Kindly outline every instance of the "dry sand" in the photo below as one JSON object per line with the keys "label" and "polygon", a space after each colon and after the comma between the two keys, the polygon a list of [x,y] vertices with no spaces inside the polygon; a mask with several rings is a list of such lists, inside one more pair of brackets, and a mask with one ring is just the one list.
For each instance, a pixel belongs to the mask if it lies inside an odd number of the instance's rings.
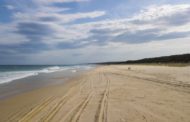
{"label": "dry sand", "polygon": [[[124,65],[114,65],[110,66],[102,66],[71,80],[62,85],[43,88],[26,93],[0,101],[0,122],[10,122],[8,121],[17,122],[59,122],[190,122],[190,67],[177,67],[155,66],[144,66],[132,65],[134,66]],[[132,70],[127,70],[129,66]]]}

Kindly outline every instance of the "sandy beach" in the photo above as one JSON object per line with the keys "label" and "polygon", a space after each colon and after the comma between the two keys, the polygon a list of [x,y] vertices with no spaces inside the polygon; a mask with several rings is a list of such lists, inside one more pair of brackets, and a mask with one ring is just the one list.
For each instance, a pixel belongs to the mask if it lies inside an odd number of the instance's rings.
{"label": "sandy beach", "polygon": [[80,75],[81,76],[74,77],[62,84],[50,86],[23,93],[0,101],[0,122],[190,122],[190,66],[182,67],[152,66],[140,65],[109,65],[107,66],[98,66],[98,67]]}

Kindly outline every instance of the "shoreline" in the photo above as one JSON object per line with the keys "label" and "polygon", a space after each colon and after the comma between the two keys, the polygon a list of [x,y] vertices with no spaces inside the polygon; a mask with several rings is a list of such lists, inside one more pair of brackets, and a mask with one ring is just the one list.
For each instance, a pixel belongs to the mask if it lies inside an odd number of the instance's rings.
{"label": "shoreline", "polygon": [[62,84],[73,77],[76,77],[89,70],[79,69],[78,68],[77,72],[72,72],[72,70],[56,71],[57,72],[47,73],[39,73],[38,75],[30,76],[23,78],[11,81],[11,82],[4,83],[0,84],[0,100],[7,99],[7,98],[27,92],[28,92],[46,87],[55,85]]}
{"label": "shoreline", "polygon": [[[100,122],[107,118],[107,121],[112,122],[119,121],[140,122],[150,121],[161,122],[165,121],[170,122],[188,122],[190,119],[189,115],[190,113],[189,107],[190,91],[190,67],[169,67],[161,66],[153,67],[155,66],[123,65],[111,65],[109,66],[99,66],[89,71],[82,73],[75,77],[73,77],[62,84],[44,87],[14,96],[4,100],[0,100],[0,121],[12,121],[29,122],[42,120],[51,122],[58,121],[63,122],[67,121],[92,122],[96,121]],[[132,67],[129,71],[128,67]],[[105,115],[103,111],[107,112]]]}

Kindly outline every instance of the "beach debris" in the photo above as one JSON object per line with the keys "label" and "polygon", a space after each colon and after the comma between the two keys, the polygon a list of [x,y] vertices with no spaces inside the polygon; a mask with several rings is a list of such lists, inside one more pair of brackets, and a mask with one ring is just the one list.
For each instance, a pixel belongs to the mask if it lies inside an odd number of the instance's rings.
{"label": "beach debris", "polygon": [[128,70],[131,70],[131,67],[128,67]]}

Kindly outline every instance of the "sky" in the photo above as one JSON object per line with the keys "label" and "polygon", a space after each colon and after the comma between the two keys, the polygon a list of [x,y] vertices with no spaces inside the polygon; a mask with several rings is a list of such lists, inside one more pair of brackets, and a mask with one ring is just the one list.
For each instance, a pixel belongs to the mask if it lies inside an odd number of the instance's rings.
{"label": "sky", "polygon": [[99,62],[114,61],[122,61],[161,56],[177,54],[190,53],[190,0],[0,0],[0,64],[73,64]]}

